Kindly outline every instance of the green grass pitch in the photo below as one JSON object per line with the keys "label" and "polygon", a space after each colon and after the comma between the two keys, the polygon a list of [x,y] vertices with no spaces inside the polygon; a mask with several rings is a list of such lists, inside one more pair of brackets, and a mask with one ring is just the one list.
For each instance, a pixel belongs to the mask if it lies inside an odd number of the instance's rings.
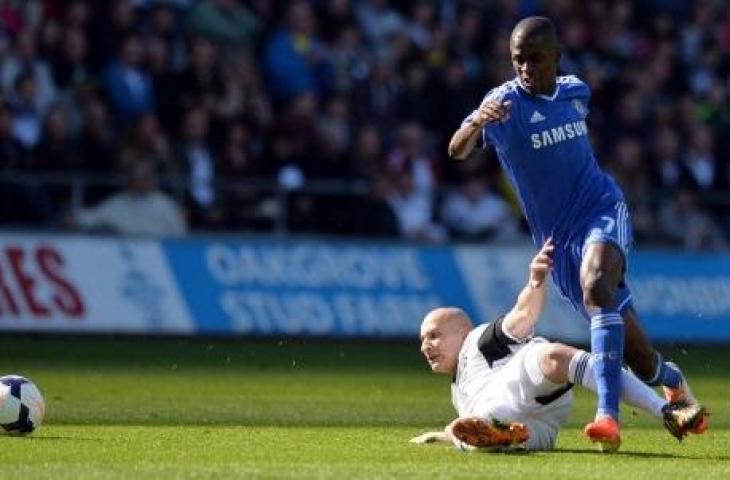
{"label": "green grass pitch", "polygon": [[49,412],[45,426],[28,438],[0,437],[0,479],[168,478],[173,479],[200,478],[395,479],[496,479],[602,479],[621,480],[730,478],[730,385],[726,379],[730,366],[730,352],[719,349],[690,348],[669,353],[683,365],[697,393],[713,411],[712,428],[706,435],[691,437],[680,445],[653,419],[625,408],[622,451],[611,456],[598,453],[580,435],[582,424],[591,417],[594,398],[580,391],[571,421],[561,432],[555,452],[525,454],[463,453],[445,445],[411,446],[407,439],[423,431],[441,427],[454,416],[450,403],[449,379],[431,374],[419,356],[417,343],[395,343],[328,341],[125,339],[60,337],[35,338],[0,336],[0,373],[20,373],[37,381],[46,398]]}

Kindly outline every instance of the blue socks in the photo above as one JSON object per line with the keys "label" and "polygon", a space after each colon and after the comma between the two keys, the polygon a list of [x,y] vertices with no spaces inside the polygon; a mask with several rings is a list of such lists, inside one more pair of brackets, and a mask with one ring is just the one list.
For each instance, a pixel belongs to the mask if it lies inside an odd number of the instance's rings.
{"label": "blue socks", "polygon": [[653,387],[658,386],[665,386],[671,388],[678,388],[683,380],[682,374],[677,365],[671,362],[665,362],[662,356],[659,352],[655,352],[656,358],[657,369],[653,378],[645,383],[648,385]]}
{"label": "blue socks", "polygon": [[598,400],[597,415],[609,415],[618,421],[619,415],[619,402],[621,390],[621,372],[623,361],[624,333],[623,319],[618,311],[609,309],[598,309],[591,317],[591,349],[594,356],[594,362]]}

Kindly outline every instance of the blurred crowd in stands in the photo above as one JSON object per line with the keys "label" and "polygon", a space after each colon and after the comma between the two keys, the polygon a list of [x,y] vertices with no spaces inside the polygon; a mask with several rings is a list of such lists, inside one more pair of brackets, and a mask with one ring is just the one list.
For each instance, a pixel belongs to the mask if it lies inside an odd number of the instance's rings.
{"label": "blurred crowd in stands", "polygon": [[489,88],[513,77],[508,50],[509,31],[523,15],[543,14],[555,19],[563,44],[562,73],[576,73],[593,88],[589,130],[601,165],[618,179],[631,206],[637,243],[695,248],[724,248],[730,227],[730,10],[724,0],[287,0],[0,0],[0,220],[1,224],[159,235],[182,235],[189,231],[271,231],[406,238],[425,242],[513,240],[527,237],[519,207],[491,151],[482,149],[463,162],[449,161],[445,150],[449,137]]}

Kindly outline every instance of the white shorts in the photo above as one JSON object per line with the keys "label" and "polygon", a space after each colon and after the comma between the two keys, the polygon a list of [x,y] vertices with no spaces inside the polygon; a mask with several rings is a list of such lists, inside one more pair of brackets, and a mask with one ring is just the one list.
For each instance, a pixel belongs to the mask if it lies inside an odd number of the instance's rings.
{"label": "white shorts", "polygon": [[547,450],[553,448],[560,426],[566,422],[573,403],[573,391],[569,390],[545,404],[546,399],[542,398],[542,403],[536,399],[543,397],[548,397],[565,388],[565,384],[555,384],[546,378],[539,366],[540,350],[548,343],[545,339],[537,337],[520,349],[488,383],[499,389],[484,404],[479,406],[477,415],[506,422],[513,421],[524,423],[528,426],[531,435],[525,447],[530,450]]}

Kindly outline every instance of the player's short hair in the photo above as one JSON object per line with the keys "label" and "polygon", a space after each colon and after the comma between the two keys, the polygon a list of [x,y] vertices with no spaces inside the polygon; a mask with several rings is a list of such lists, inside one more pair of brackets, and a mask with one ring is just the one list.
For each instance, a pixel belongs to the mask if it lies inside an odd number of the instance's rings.
{"label": "player's short hair", "polygon": [[512,40],[518,35],[531,38],[535,37],[539,37],[556,45],[558,44],[557,30],[554,24],[549,18],[542,16],[531,16],[523,19],[517,23],[512,32],[511,39]]}

